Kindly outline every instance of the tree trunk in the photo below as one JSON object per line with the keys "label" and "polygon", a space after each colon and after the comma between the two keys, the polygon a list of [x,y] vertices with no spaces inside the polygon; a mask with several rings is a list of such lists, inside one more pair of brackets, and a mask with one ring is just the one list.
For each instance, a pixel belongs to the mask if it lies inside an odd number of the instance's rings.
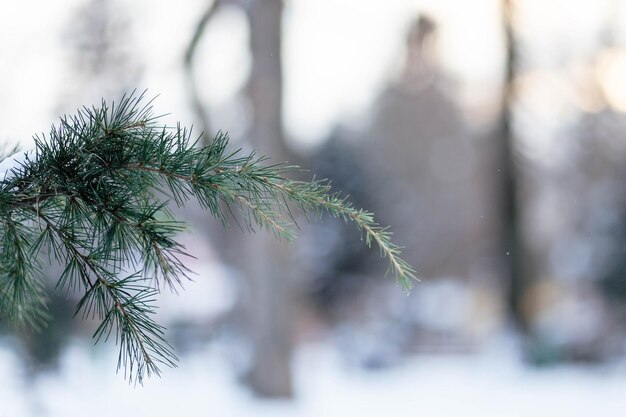
{"label": "tree trunk", "polygon": [[[267,233],[262,233],[247,241],[246,269],[250,284],[249,312],[253,346],[253,359],[247,377],[250,387],[259,395],[267,397],[289,397],[293,394],[290,363],[292,351],[292,293],[290,279],[288,246],[278,241]],[[285,161],[289,155],[284,143],[282,123],[281,19],[283,7],[282,0],[252,0],[247,9],[250,31],[250,50],[252,57],[252,67],[248,88],[248,95],[253,113],[249,136],[253,145],[260,154],[269,155],[277,162]]]}
{"label": "tree trunk", "polygon": [[499,151],[501,184],[501,207],[502,219],[501,254],[504,260],[505,274],[508,279],[508,287],[507,302],[509,309],[509,314],[517,328],[525,334],[528,330],[529,323],[523,307],[524,296],[529,286],[529,275],[525,273],[523,260],[525,255],[524,246],[520,228],[519,179],[519,169],[516,158],[515,135],[513,128],[513,118],[514,82],[517,75],[518,65],[518,45],[513,26],[514,0],[502,0],[504,38],[505,42],[505,76],[503,82],[502,107],[498,130],[499,142],[501,147]]}
{"label": "tree trunk", "polygon": [[[221,254],[239,266],[249,282],[249,292],[246,307],[253,351],[252,363],[245,379],[254,392],[263,397],[290,397],[292,393],[291,369],[290,364],[292,349],[292,311],[288,247],[264,232],[250,236],[237,236],[232,230],[219,241],[223,244],[219,247]],[[204,130],[208,141],[212,133],[207,110],[197,93],[197,81],[193,69],[196,47],[205,33],[206,28],[220,6],[227,3],[242,7],[246,13],[250,30],[250,49],[252,65],[247,92],[253,117],[247,137],[259,155],[271,155],[274,161],[281,162],[288,160],[290,155],[284,142],[282,127],[282,73],[281,58],[282,0],[254,0],[244,1],[212,0],[197,25],[185,55],[186,77],[193,108]]]}

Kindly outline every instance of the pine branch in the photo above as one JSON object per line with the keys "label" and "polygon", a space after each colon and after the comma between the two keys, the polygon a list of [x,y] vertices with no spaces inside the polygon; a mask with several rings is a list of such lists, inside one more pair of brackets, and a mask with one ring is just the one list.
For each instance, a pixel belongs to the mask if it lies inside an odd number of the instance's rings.
{"label": "pine branch", "polygon": [[305,182],[288,180],[287,175],[299,168],[282,164],[268,164],[268,158],[228,151],[228,137],[220,132],[208,146],[197,146],[190,129],[162,126],[152,113],[151,100],[144,104],[144,95],[131,94],[110,105],[103,101],[100,107],[82,108],[73,116],[63,116],[47,137],[35,137],[36,153],[18,156],[0,184],[0,312],[13,322],[37,327],[47,320],[41,273],[37,260],[44,254],[65,266],[56,288],[82,293],[75,312],[101,321],[93,338],[107,340],[113,332],[120,347],[118,369],[123,368],[131,380],[141,382],[146,375],[159,374],[161,365],[175,366],[177,360],[164,335],[165,329],[152,319],[155,299],[163,284],[175,291],[189,272],[183,260],[189,254],[175,238],[184,226],[168,212],[168,198],[181,206],[194,199],[227,227],[230,213],[237,211],[243,214],[247,226],[252,232],[257,226],[289,241],[295,237],[293,207],[305,213],[325,213],[354,223],[363,233],[366,245],[376,243],[402,287],[409,290],[416,273],[401,257],[401,249],[391,241],[391,233],[374,221],[372,213],[355,208],[344,198],[333,192],[327,182]]}
{"label": "pine branch", "polygon": [[391,241],[392,234],[387,227],[382,227],[375,221],[372,213],[361,209],[354,208],[352,204],[337,193],[332,193],[328,183],[314,181],[309,183],[285,180],[281,183],[266,181],[287,195],[305,212],[312,210],[325,211],[335,217],[352,222],[365,234],[365,244],[371,248],[372,241],[376,243],[380,251],[382,257],[387,258],[389,263],[389,270],[398,280],[404,290],[410,290],[413,285],[412,280],[416,279],[415,271],[408,263],[401,258],[401,248]]}

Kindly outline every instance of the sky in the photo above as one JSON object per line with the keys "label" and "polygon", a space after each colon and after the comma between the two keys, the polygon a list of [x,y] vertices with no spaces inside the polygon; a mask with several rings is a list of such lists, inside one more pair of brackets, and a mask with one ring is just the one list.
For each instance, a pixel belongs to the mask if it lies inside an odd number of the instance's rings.
{"label": "sky", "polygon": [[[500,52],[497,0],[476,0],[470,3],[447,0],[288,0],[286,4],[284,21],[285,127],[289,135],[304,144],[314,144],[330,132],[336,124],[363,115],[387,82],[397,76],[402,65],[405,29],[421,10],[444,22],[439,41],[442,63],[447,72],[458,78],[474,81],[489,80],[497,76]],[[33,133],[45,131],[58,115],[54,112],[72,80],[67,51],[61,41],[64,32],[72,24],[73,12],[85,0],[25,0],[4,3],[0,21],[0,77],[4,82],[0,91],[0,141],[29,143]],[[144,67],[143,87],[160,96],[157,106],[185,123],[190,117],[181,69],[181,56],[195,23],[206,4],[206,0],[173,1],[169,0],[138,0],[133,2],[120,2],[120,11],[133,21],[131,42],[137,46],[138,56]],[[206,82],[202,83],[201,92],[226,130],[238,130],[241,110],[232,99],[245,83],[250,63],[247,51],[247,29],[241,12],[231,8],[221,13],[210,28],[198,51],[199,73],[206,74]],[[76,107],[88,103],[75,103]]]}
{"label": "sky", "polygon": [[[438,58],[444,73],[455,81],[461,103],[479,109],[489,98],[497,97],[502,73],[503,50],[499,0],[287,0],[285,4],[283,35],[285,129],[290,137],[303,146],[318,144],[338,124],[366,124],[368,110],[382,90],[400,74],[403,65],[405,32],[411,21],[420,13],[427,13],[439,23],[437,42]],[[45,131],[58,116],[58,108],[73,81],[67,48],[61,41],[74,19],[73,11],[88,0],[24,0],[6,3],[0,16],[0,78],[3,82],[0,92],[0,141],[29,143],[33,133]],[[135,47],[138,61],[143,65],[143,78],[138,88],[160,95],[157,106],[161,112],[173,114],[168,122],[192,123],[182,70],[182,54],[199,16],[208,4],[208,0],[136,0],[132,2],[111,0],[119,4],[120,13],[133,22],[128,42]],[[530,64],[546,67],[560,65],[560,59],[573,51],[596,50],[598,22],[613,18],[615,36],[622,41],[626,36],[620,22],[626,21],[626,7],[616,0],[525,0],[518,5],[518,30],[534,48]],[[245,84],[250,66],[245,18],[241,12],[231,7],[219,13],[198,49],[197,72],[204,75],[200,90],[221,130],[229,131],[236,137],[243,132],[245,109],[240,101],[234,99]],[[626,54],[609,55],[605,79],[617,108],[626,109],[626,83],[621,82]],[[559,97],[547,89],[535,88],[535,96],[544,107]],[[74,103],[75,107],[89,103]]]}

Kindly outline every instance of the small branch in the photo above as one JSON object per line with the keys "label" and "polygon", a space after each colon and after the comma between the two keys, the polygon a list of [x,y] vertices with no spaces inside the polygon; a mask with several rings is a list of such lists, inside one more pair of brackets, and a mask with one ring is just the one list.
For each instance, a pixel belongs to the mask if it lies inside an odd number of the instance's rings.
{"label": "small branch", "polygon": [[[113,308],[117,310],[123,318],[126,327],[129,331],[141,351],[141,357],[136,357],[137,360],[141,359],[149,369],[159,373],[158,367],[152,358],[146,347],[144,339],[149,338],[139,327],[132,315],[126,309],[126,303],[120,296],[117,291],[115,286],[102,276],[97,266],[74,245],[69,242],[69,236],[61,230],[45,215],[33,209],[29,209],[36,212],[39,219],[43,220],[50,229],[54,231],[59,237],[62,243],[71,254],[73,256],[78,259],[82,269],[81,277],[85,285],[89,287],[85,297],[90,293],[96,290],[98,284],[104,288],[111,299],[112,307],[102,305],[104,311]],[[88,269],[96,280],[94,284],[89,278]],[[117,330],[120,334],[124,331],[118,324]],[[164,353],[155,352],[165,359]],[[170,365],[174,364],[173,360],[166,360]],[[165,353],[171,353],[164,346]],[[143,375],[138,375],[140,381]]]}
{"label": "small branch", "polygon": [[[399,257],[400,253],[400,248],[390,243],[384,236],[378,225],[371,220],[364,219],[363,215],[370,214],[366,212],[360,212],[328,194],[329,189],[320,189],[321,194],[307,193],[297,189],[285,185],[285,182],[279,183],[266,178],[260,178],[264,183],[279,190],[293,200],[299,202],[302,197],[304,200],[300,202],[314,208],[322,208],[327,210],[332,214],[336,216],[346,216],[356,224],[360,229],[364,231],[369,238],[374,240],[385,258],[389,260],[391,269],[400,281],[404,289],[408,290],[412,287],[411,280],[416,278],[415,271],[404,261]],[[302,183],[309,187],[315,183]]]}
{"label": "small branch", "polygon": [[[221,193],[222,197],[227,196],[231,197],[255,213],[267,223],[277,234],[282,236],[286,234],[287,230],[284,226],[280,225],[275,219],[271,217],[247,198],[239,194],[228,193],[227,190],[219,186],[219,184],[208,182],[206,185]],[[127,165],[124,169],[131,169],[153,173],[190,183],[194,183],[197,179],[192,176],[184,175],[172,172],[166,171],[162,169],[134,164],[136,165]],[[213,169],[220,174],[227,172],[227,170],[218,167]],[[230,173],[241,174],[241,170],[228,171]]]}

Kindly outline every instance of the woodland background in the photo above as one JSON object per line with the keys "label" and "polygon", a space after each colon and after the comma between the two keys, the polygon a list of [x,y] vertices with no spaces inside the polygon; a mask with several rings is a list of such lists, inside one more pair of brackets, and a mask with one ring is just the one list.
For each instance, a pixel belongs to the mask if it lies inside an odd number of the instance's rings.
{"label": "woodland background", "polygon": [[[32,134],[46,131],[59,115],[137,89],[159,96],[155,108],[171,123],[193,124],[197,132],[228,131],[236,146],[300,165],[321,178],[329,178],[358,205],[374,211],[382,224],[389,224],[422,280],[408,296],[388,277],[376,251],[366,251],[357,232],[338,221],[300,220],[300,238],[290,246],[260,232],[252,236],[235,228],[227,231],[195,206],[178,213],[191,225],[182,239],[195,257],[189,265],[198,274],[179,295],[162,293],[159,317],[182,360],[180,366],[134,390],[115,371],[115,347],[110,343],[92,347],[93,323],[71,319],[74,301],[56,293],[49,304],[55,319],[42,334],[3,332],[0,338],[0,416],[64,416],[139,412],[166,416],[185,408],[188,415],[341,415],[365,408],[361,415],[411,411],[437,415],[586,415],[594,411],[613,416],[626,408],[626,242],[626,4],[625,0],[475,0],[462,2],[415,0],[203,0],[171,1],[67,0],[51,2],[28,0],[3,5],[0,17],[0,139],[7,145],[32,146]],[[107,405],[93,409],[96,397]]]}

